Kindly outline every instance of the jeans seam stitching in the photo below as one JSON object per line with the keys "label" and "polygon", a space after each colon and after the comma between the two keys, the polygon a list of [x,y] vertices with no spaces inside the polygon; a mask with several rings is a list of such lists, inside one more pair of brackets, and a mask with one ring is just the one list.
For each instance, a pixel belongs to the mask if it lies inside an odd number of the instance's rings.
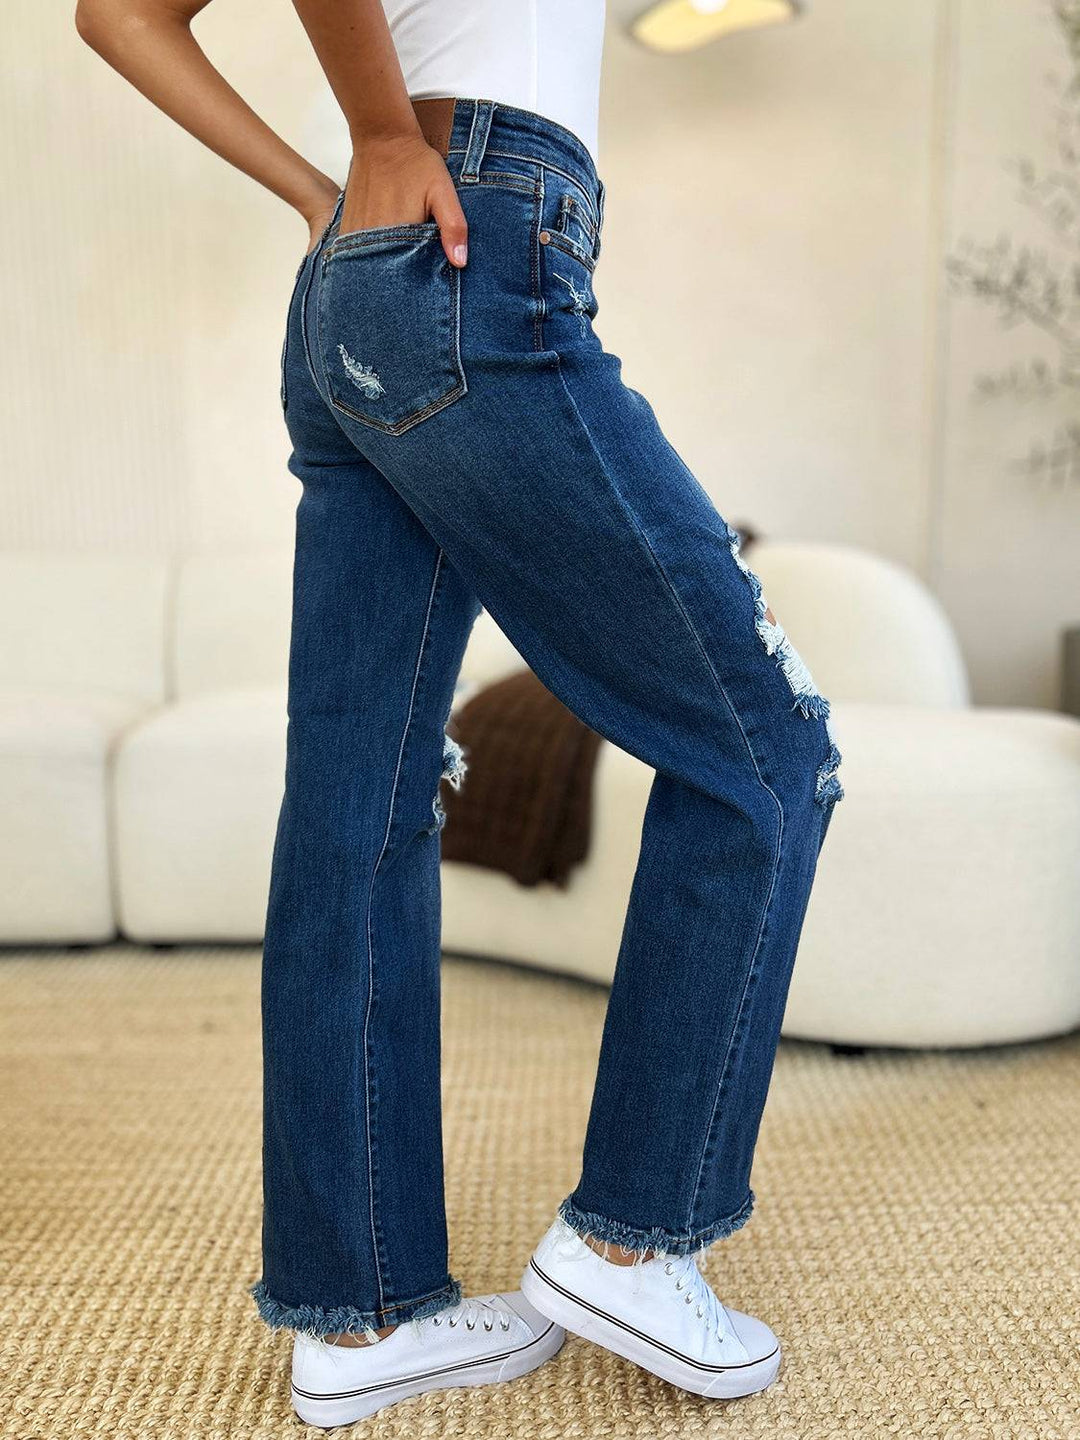
{"label": "jeans seam stitching", "polygon": [[482,186],[486,186],[528,196],[533,195],[535,187],[534,183],[529,177],[511,172],[490,172],[480,175],[475,184]]}
{"label": "jeans seam stitching", "polygon": [[[775,892],[783,839],[784,817],[783,807],[777,794],[766,782],[741,720],[675,587],[632,508],[623,501],[624,508],[647,550],[654,566],[670,593],[718,691],[738,729],[758,782],[771,797],[777,809],[779,826],[769,890],[762,911],[761,920],[748,967],[738,1010],[717,1084],[688,1211],[687,1231],[694,1231],[693,1219],[710,1138],[712,1133],[737,1029],[743,1010],[750,979],[756,968],[771,903]],[[560,362],[557,369],[561,385],[577,416],[602,467],[606,468],[566,382]]]}
{"label": "jeans seam stitching", "polygon": [[703,1143],[701,1157],[688,1215],[688,1230],[694,1230],[694,1215],[709,1147],[724,1091],[730,1074],[730,1064],[743,1018],[748,994],[758,972],[760,955],[770,909],[780,869],[784,824],[783,810],[777,799],[780,815],[780,826],[769,892],[764,905],[758,933],[740,996],[739,1003],[717,1085],[712,1108]]}
{"label": "jeans seam stitching", "polygon": [[596,262],[593,257],[564,232],[553,230],[548,232],[550,237],[547,243],[574,259],[586,269],[591,275],[594,271]]}
{"label": "jeans seam stitching", "polygon": [[539,236],[543,225],[543,210],[546,191],[543,167],[538,167],[534,187],[533,221],[531,230],[530,265],[534,307],[533,322],[533,348],[535,353],[542,353],[544,346],[544,326],[546,307],[543,291]]}
{"label": "jeans seam stitching", "polygon": [[392,1323],[390,1317],[405,1309],[410,1309],[424,1305],[428,1302],[441,1296],[453,1287],[452,1279],[447,1283],[423,1295],[410,1300],[397,1302],[387,1305],[383,1304],[375,1314],[382,1324]]}
{"label": "jeans seam stitching", "polygon": [[380,851],[373,866],[368,891],[366,930],[368,958],[368,992],[362,1039],[364,1068],[365,1122],[365,1143],[368,1167],[369,1212],[379,1309],[385,1308],[382,1268],[379,1256],[380,1241],[375,1212],[374,1166],[372,1149],[370,1061],[369,1034],[374,988],[374,958],[372,918],[375,885],[380,866],[387,852],[392,827],[406,741],[412,721],[419,678],[429,634],[434,602],[442,567],[443,553],[441,547],[437,553],[416,660],[405,721],[402,732],[391,790],[386,829]]}
{"label": "jeans seam stitching", "polygon": [[[500,158],[512,159],[541,168],[550,169],[575,186],[586,200],[588,200],[588,192],[581,179],[549,160],[517,152],[507,152],[487,148],[484,157],[493,156]],[[465,152],[460,146],[449,150],[448,155],[464,154]]]}
{"label": "jeans seam stitching", "polygon": [[345,256],[356,250],[364,250],[412,238],[421,232],[434,234],[439,229],[435,222],[427,221],[376,227],[365,227],[361,229],[338,234],[322,254],[320,263],[324,269],[334,262],[338,256]]}
{"label": "jeans seam stitching", "polygon": [[354,420],[380,432],[396,436],[404,433],[420,422],[448,406],[467,393],[467,387],[462,379],[454,387],[436,400],[396,422],[390,424],[369,418],[352,409],[330,391],[331,405]]}
{"label": "jeans seam stitching", "polygon": [[307,320],[307,309],[316,267],[315,259],[313,260],[304,287],[300,305],[300,323],[302,343],[306,365],[310,376],[317,391],[319,390],[318,380],[315,374]]}

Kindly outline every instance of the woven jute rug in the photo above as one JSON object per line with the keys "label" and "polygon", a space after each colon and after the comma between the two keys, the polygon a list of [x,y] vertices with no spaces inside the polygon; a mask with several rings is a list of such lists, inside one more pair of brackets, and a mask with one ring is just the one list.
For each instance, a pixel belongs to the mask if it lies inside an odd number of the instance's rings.
{"label": "woven jute rug", "polygon": [[[768,1318],[787,1353],[779,1382],[762,1396],[730,1403],[695,1400],[577,1338],[539,1372],[507,1385],[417,1398],[339,1434],[402,1440],[646,1440],[695,1436],[813,1440],[836,1436],[1065,1440],[1080,1438],[1077,1216],[1080,1170],[1080,1039],[975,1053],[834,1055],[826,1046],[783,1044],[755,1165],[758,1210],[748,1227],[710,1252],[708,1272],[725,1300]],[[258,962],[253,950],[116,950],[0,956],[0,1435],[18,1440],[244,1440],[276,1440],[305,1433],[287,1404],[288,1337],[262,1328],[246,1291],[260,1269]],[[573,981],[452,959],[445,964],[446,1152],[453,1267],[473,1292],[515,1287],[528,1252],[575,1178],[606,997]]]}

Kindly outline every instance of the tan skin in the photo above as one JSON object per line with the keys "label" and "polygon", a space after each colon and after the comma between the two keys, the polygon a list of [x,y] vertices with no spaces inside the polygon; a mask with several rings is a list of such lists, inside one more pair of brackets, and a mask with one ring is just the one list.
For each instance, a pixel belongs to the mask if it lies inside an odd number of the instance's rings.
{"label": "tan skin", "polygon": [[[468,228],[457,194],[442,157],[426,143],[412,109],[380,0],[292,0],[347,121],[353,148],[340,226],[342,233],[387,225],[436,221],[449,262],[461,269],[467,262]],[[75,19],[79,35],[133,86],[201,142],[290,205],[308,224],[308,251],[316,246],[336,204],[339,186],[286,143],[251,108],[212,65],[192,34],[191,23],[211,0],[78,0]],[[636,1254],[585,1238],[594,1250],[615,1264],[631,1264]],[[364,1335],[343,1334],[325,1337],[332,1343],[357,1346],[368,1342]],[[389,1326],[373,1332],[382,1339],[397,1327]]]}
{"label": "tan skin", "polygon": [[[379,226],[436,220],[449,261],[460,268],[467,260],[467,224],[443,158],[425,142],[412,108],[393,46],[381,0],[294,0],[294,4],[348,123],[353,149],[341,224],[342,233]],[[315,247],[337,201],[338,185],[297,153],[253,111],[204,55],[191,30],[191,22],[211,0],[78,0],[75,23],[82,38],[146,97],[208,147],[288,203],[308,223],[309,249]]]}

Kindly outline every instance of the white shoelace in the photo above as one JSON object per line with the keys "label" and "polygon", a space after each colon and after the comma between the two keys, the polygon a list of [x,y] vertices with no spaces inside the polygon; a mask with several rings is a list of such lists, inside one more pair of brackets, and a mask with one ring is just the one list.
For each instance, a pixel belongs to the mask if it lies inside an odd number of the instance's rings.
{"label": "white shoelace", "polygon": [[[722,1338],[731,1333],[723,1305],[699,1269],[697,1253],[682,1257],[671,1255],[657,1256],[651,1261],[636,1261],[632,1268],[636,1272],[644,1265],[663,1265],[665,1274],[673,1280],[675,1289],[681,1292],[685,1303],[694,1307],[696,1317],[706,1323],[712,1332]],[[564,1243],[559,1252],[562,1259],[586,1260],[593,1252],[568,1225],[565,1229]]]}
{"label": "white shoelace", "polygon": [[696,1317],[706,1323],[711,1332],[718,1334],[722,1338],[727,1332],[727,1323],[723,1305],[699,1269],[696,1256],[692,1254],[683,1258],[671,1257],[664,1262],[664,1273],[672,1278],[675,1290],[683,1292],[684,1304],[693,1306]]}
{"label": "white shoelace", "polygon": [[457,1306],[447,1310],[443,1310],[430,1318],[430,1323],[435,1326],[445,1325],[451,1329],[462,1323],[468,1331],[474,1330],[479,1322],[489,1334],[495,1329],[496,1323],[504,1331],[510,1331],[510,1318],[504,1311],[491,1302],[477,1297],[463,1299]]}

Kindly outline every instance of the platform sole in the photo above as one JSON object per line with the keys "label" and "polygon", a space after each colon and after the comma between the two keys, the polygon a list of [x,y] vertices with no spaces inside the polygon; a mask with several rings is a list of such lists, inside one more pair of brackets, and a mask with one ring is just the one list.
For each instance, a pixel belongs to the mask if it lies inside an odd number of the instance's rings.
{"label": "platform sole", "polygon": [[501,1352],[497,1355],[430,1370],[420,1374],[333,1394],[317,1394],[292,1387],[292,1402],[297,1415],[306,1423],[326,1429],[352,1424],[402,1400],[437,1390],[486,1385],[517,1378],[537,1368],[557,1353],[566,1337],[558,1324],[553,1322],[530,1342],[514,1350]]}
{"label": "platform sole", "polygon": [[520,1290],[532,1305],[556,1324],[621,1356],[682,1389],[711,1398],[739,1398],[764,1390],[776,1379],[781,1361],[780,1347],[758,1360],[730,1366],[705,1366],[675,1351],[578,1296],[547,1275],[532,1260],[522,1279]]}

